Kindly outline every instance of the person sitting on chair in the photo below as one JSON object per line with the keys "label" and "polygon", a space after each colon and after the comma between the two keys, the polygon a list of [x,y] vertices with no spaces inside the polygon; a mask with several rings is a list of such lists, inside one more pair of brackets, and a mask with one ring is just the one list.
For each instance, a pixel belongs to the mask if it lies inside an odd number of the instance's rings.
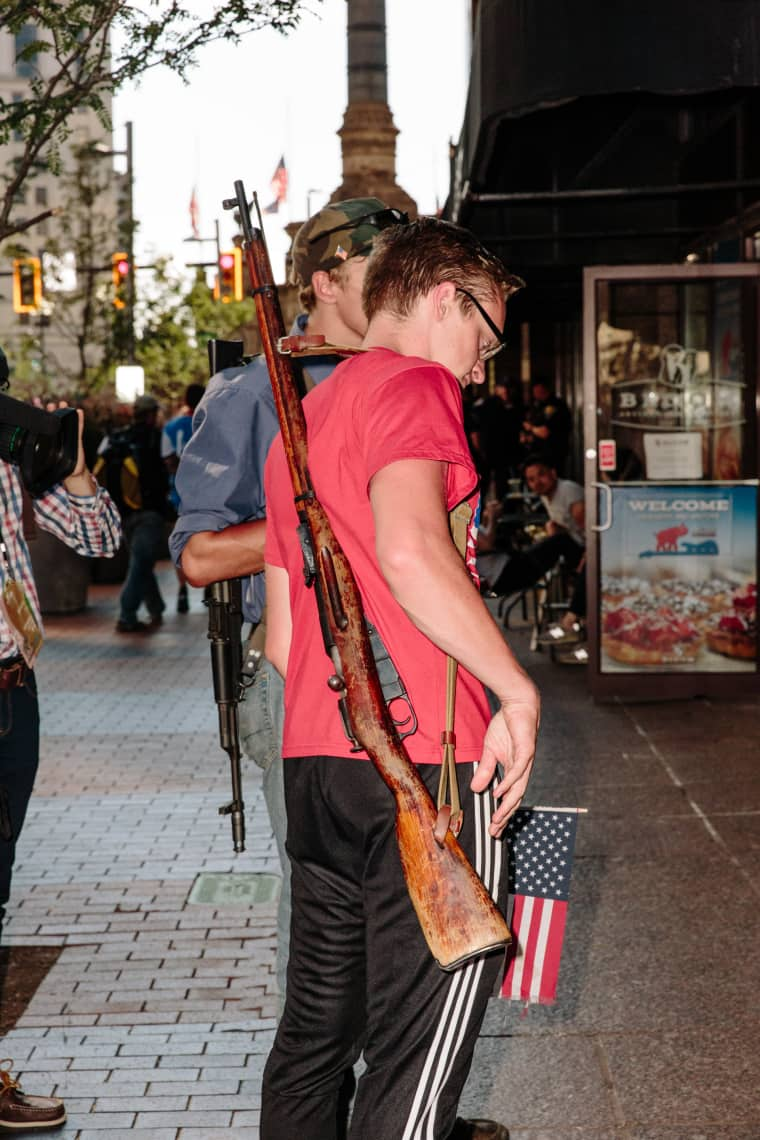
{"label": "person sitting on chair", "polygon": [[528,491],[539,496],[548,518],[545,528],[548,537],[513,555],[493,555],[495,523],[500,508],[498,503],[485,503],[478,539],[478,570],[488,580],[491,593],[504,596],[520,592],[534,585],[563,558],[567,568],[577,574],[567,610],[560,622],[548,629],[542,640],[559,644],[578,640],[586,610],[584,563],[585,559],[585,512],[583,487],[571,480],[561,479],[548,458],[538,452],[528,456],[523,465],[523,474]]}

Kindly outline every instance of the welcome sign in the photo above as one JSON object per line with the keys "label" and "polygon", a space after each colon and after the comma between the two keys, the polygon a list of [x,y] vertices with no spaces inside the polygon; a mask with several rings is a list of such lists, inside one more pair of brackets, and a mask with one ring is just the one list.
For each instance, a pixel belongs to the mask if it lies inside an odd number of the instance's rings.
{"label": "welcome sign", "polygon": [[757,487],[751,484],[728,486],[711,484],[659,485],[655,484],[612,488],[612,527],[601,535],[601,671],[723,672],[756,670],[757,646],[756,559]]}

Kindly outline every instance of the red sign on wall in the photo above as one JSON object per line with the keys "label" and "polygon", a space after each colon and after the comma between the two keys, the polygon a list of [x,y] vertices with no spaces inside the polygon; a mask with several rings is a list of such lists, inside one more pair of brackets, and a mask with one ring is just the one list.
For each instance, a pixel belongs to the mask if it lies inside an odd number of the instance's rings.
{"label": "red sign on wall", "polygon": [[613,438],[609,440],[600,440],[598,444],[599,467],[600,471],[614,471],[617,465],[616,450],[616,442]]}

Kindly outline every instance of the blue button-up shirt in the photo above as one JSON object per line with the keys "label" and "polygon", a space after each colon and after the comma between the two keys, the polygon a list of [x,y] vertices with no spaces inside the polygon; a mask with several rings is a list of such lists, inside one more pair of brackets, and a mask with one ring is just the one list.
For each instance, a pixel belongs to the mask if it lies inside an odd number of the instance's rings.
{"label": "blue button-up shirt", "polygon": [[[269,375],[263,356],[258,356],[248,364],[226,369],[213,376],[193,417],[193,433],[183,450],[174,484],[180,500],[178,519],[170,538],[170,551],[175,564],[179,564],[183,549],[192,535],[201,532],[218,532],[230,526],[266,517],[264,470],[266,456],[279,427]],[[243,611],[246,621],[258,622],[264,603],[264,575],[252,575],[243,583]],[[306,366],[310,377],[317,384],[329,376],[339,361],[337,356],[307,358]],[[303,333],[307,317],[300,316],[292,330],[293,334]]]}

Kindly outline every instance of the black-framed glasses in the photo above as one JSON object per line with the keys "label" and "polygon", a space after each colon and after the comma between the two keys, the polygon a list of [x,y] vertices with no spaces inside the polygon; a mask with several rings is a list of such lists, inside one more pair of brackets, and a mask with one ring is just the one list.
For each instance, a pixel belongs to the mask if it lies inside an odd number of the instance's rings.
{"label": "black-framed glasses", "polygon": [[485,309],[472,293],[461,287],[455,285],[455,290],[468,298],[485,322],[490,330],[497,339],[497,344],[489,346],[479,352],[479,361],[485,362],[491,359],[506,346],[506,338],[503,332],[497,326]]}
{"label": "black-framed glasses", "polygon": [[308,239],[308,244],[310,245],[337,232],[354,230],[363,224],[367,224],[375,228],[378,232],[393,225],[409,225],[409,218],[407,213],[394,208],[387,208],[383,210],[365,214],[355,219],[347,220],[327,230],[323,230]]}

